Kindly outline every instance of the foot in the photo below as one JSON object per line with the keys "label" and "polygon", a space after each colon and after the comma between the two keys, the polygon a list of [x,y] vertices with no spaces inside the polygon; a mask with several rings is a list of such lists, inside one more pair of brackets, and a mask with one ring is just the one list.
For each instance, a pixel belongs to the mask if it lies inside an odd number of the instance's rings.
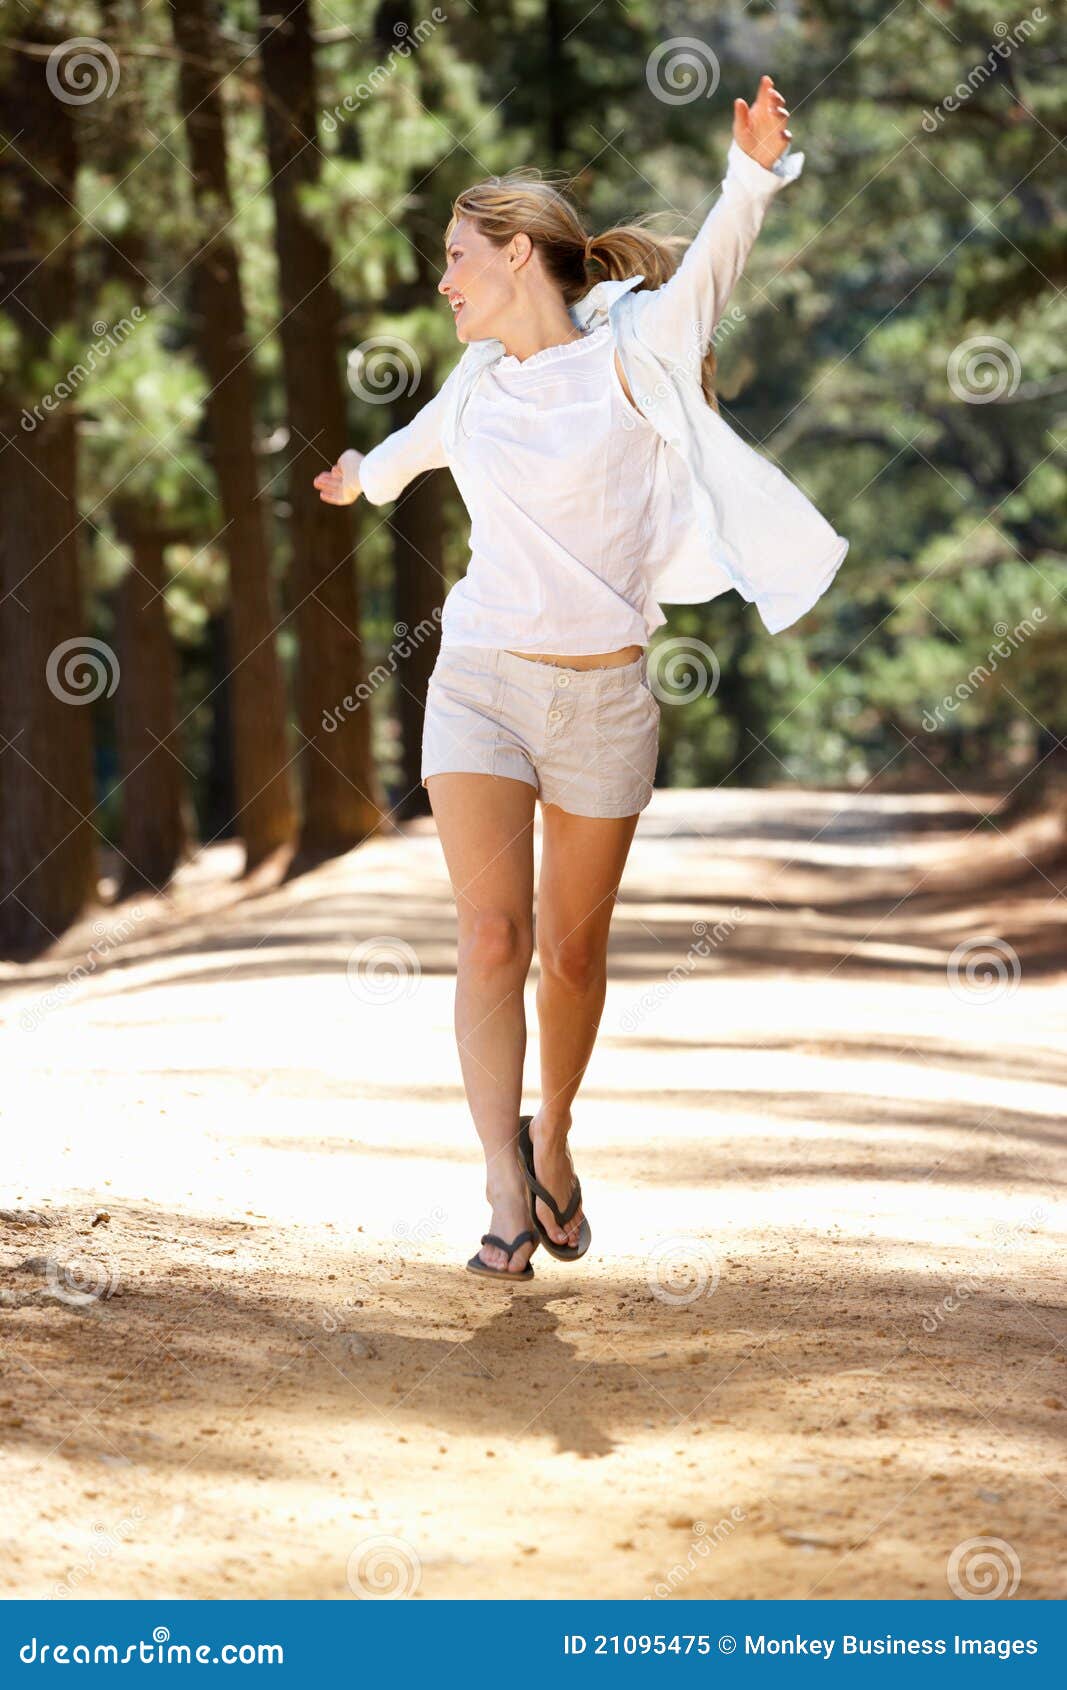
{"label": "foot", "polygon": [[[531,1230],[528,1194],[524,1186],[504,1194],[490,1195],[492,1208],[491,1221],[485,1231],[510,1241],[524,1231]],[[522,1243],[509,1258],[506,1252],[495,1245],[483,1244],[478,1251],[478,1258],[491,1268],[519,1273],[527,1266],[536,1244],[535,1240]]]}
{"label": "foot", "polygon": [[[575,1183],[576,1175],[567,1142],[570,1125],[569,1115],[565,1121],[544,1122],[541,1110],[532,1119],[530,1133],[536,1178],[553,1196],[562,1212],[566,1209]],[[572,1247],[577,1244],[583,1216],[582,1203],[563,1228],[542,1199],[536,1199],[535,1204],[538,1219],[550,1239],[561,1246]]]}

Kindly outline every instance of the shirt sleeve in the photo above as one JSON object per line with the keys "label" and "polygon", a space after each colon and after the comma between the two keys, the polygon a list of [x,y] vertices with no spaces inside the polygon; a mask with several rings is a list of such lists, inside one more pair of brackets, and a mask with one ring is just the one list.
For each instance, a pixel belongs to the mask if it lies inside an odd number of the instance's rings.
{"label": "shirt sleeve", "polygon": [[727,167],[719,195],[674,273],[660,288],[634,290],[635,332],[654,352],[678,362],[690,357],[699,365],[758,235],[771,198],[802,172],[804,155],[787,148],[771,168],[761,165],[732,140],[727,155]]}
{"label": "shirt sleeve", "polygon": [[407,425],[391,433],[363,457],[357,471],[362,493],[371,504],[379,505],[395,499],[419,473],[435,468],[447,467],[448,461],[443,448],[441,427],[444,411],[446,384],[421,408]]}

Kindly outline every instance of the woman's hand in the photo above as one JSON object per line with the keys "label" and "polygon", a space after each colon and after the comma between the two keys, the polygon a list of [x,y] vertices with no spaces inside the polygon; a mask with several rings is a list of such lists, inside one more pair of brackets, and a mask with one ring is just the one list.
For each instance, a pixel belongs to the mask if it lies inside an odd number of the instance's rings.
{"label": "woman's hand", "polygon": [[789,113],[770,76],[765,74],[761,77],[756,99],[750,108],[743,99],[737,98],[734,103],[733,136],[740,147],[764,167],[770,168],[786,149],[792,138],[786,123]]}
{"label": "woman's hand", "polygon": [[359,468],[364,454],[348,448],[330,470],[321,472],[315,477],[313,485],[319,491],[322,501],[328,504],[343,506],[353,504],[360,495]]}

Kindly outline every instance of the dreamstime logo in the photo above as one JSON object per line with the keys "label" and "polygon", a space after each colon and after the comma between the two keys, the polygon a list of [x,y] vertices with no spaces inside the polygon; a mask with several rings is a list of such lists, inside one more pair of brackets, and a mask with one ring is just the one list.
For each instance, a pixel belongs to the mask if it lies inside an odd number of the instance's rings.
{"label": "dreamstime logo", "polygon": [[95,1521],[91,1528],[91,1543],[85,1558],[67,1570],[65,1579],[53,1586],[52,1595],[56,1598],[66,1598],[76,1595],[80,1586],[93,1573],[99,1561],[109,1559],[133,1532],[145,1516],[139,1506],[135,1506],[128,1516],[124,1517],[113,1527]]}
{"label": "dreamstime logo", "polygon": [[[981,1292],[983,1288],[982,1281],[972,1275],[954,1286],[952,1292],[944,1297],[934,1306],[923,1311],[922,1330],[928,1334],[937,1333],[946,1322],[964,1303]],[[1039,1204],[1033,1207],[1023,1219],[1013,1222],[997,1222],[992,1229],[998,1252],[1005,1247],[1015,1247],[1023,1233],[1031,1231],[1048,1219],[1048,1209]],[[988,1273],[999,1265],[991,1255],[984,1264],[979,1264],[979,1270]]]}
{"label": "dreamstime logo", "polygon": [[998,1245],[1016,1245],[1022,1233],[1030,1231],[1048,1219],[1049,1211],[1043,1204],[1036,1204],[1022,1220],[1011,1223],[1005,1222],[997,1222],[992,1229]]}
{"label": "dreamstime logo", "polygon": [[734,305],[720,318],[709,338],[698,331],[688,330],[669,361],[670,377],[662,377],[649,388],[634,387],[630,382],[635,404],[627,402],[622,425],[627,431],[638,428],[660,401],[667,399],[677,388],[679,378],[683,377],[698,386],[703,399],[702,373],[704,361],[709,349],[717,350],[748,318],[741,307]]}
{"label": "dreamstime logo", "polygon": [[24,1031],[33,1031],[50,1010],[63,1004],[74,989],[95,972],[97,964],[129,937],[146,913],[140,905],[135,905],[119,922],[111,923],[98,918],[91,923],[93,932],[100,936],[100,941],[90,946],[84,960],[70,969],[65,977],[33,1004],[20,1011],[19,1024]]}
{"label": "dreamstime logo", "polygon": [[693,698],[714,695],[719,683],[720,667],[716,654],[705,642],[693,636],[682,635],[662,641],[653,648],[647,660],[647,672],[650,688],[660,703],[675,704],[689,703]]}
{"label": "dreamstime logo", "polygon": [[355,996],[363,1003],[379,1006],[396,1002],[400,998],[413,996],[422,974],[417,954],[405,940],[389,935],[378,935],[359,944],[347,959],[346,972],[348,983]]}
{"label": "dreamstime logo", "polygon": [[85,1257],[78,1257],[63,1263],[49,1257],[45,1275],[48,1292],[54,1299],[72,1307],[82,1308],[112,1298],[119,1289],[119,1274],[104,1260]]}
{"label": "dreamstime logo", "polygon": [[664,979],[643,990],[638,1000],[624,1011],[617,1024],[622,1032],[633,1032],[650,1013],[661,1006],[681,982],[693,972],[698,960],[709,956],[713,949],[727,940],[744,917],[742,910],[735,904],[727,916],[712,925],[702,919],[693,923],[691,929],[695,939],[689,946],[682,962],[675,964]]}
{"label": "dreamstime logo", "polygon": [[993,27],[998,40],[990,47],[985,59],[971,69],[965,82],[961,82],[931,111],[923,109],[922,129],[934,134],[943,121],[942,111],[952,113],[968,101],[1000,68],[998,60],[1009,59],[1016,46],[1025,41],[1034,33],[1036,24],[1046,22],[1046,16],[1041,6],[1034,7],[1028,16],[1012,27],[1000,19]]}
{"label": "dreamstime logo", "polygon": [[49,55],[46,67],[46,80],[51,93],[64,104],[79,105],[90,103],[102,95],[109,98],[118,86],[120,72],[117,58],[112,49],[101,40],[89,37],[78,37],[69,39],[55,47]]}
{"label": "dreamstime logo", "polygon": [[710,1532],[707,1523],[699,1518],[692,1523],[692,1537],[685,1563],[676,1563],[667,1573],[665,1579],[657,1582],[652,1593],[645,1599],[652,1600],[670,1597],[698,1566],[700,1559],[707,1556],[736,1530],[737,1526],[747,1519],[746,1511],[736,1504],[727,1515],[719,1519]]}
{"label": "dreamstime logo", "polygon": [[672,1305],[690,1304],[702,1296],[713,1294],[719,1284],[720,1270],[703,1241],[686,1237],[672,1237],[659,1242],[649,1253],[646,1271],[646,1281],[652,1294],[662,1301]]}
{"label": "dreamstime logo", "polygon": [[926,1311],[921,1324],[924,1332],[931,1334],[937,1332],[947,1317],[958,1309],[962,1303],[980,1292],[982,1288],[980,1281],[973,1278],[961,1282],[954,1287],[954,1292],[947,1295],[933,1308]]}
{"label": "dreamstime logo", "polygon": [[46,666],[46,679],[50,692],[62,702],[81,705],[94,702],[102,696],[112,697],[119,683],[120,669],[116,652],[104,642],[89,636],[77,636],[62,642],[51,651]]}
{"label": "dreamstime logo", "polygon": [[1019,1584],[1021,1576],[1021,1561],[1013,1547],[1003,1539],[995,1537],[980,1537],[964,1541],[951,1552],[947,1565],[947,1581],[954,1594],[961,1599],[991,1600],[1013,1595]]}
{"label": "dreamstime logo", "polygon": [[446,1217],[447,1211],[435,1206],[429,1213],[413,1223],[402,1220],[394,1222],[393,1232],[398,1253],[401,1246],[408,1250],[414,1246],[420,1245],[438,1234],[440,1224]]}
{"label": "dreamstime logo", "polygon": [[391,47],[385,64],[376,65],[365,80],[358,83],[354,92],[345,95],[338,105],[322,114],[323,129],[328,133],[334,133],[346,117],[356,111],[383,88],[393,74],[399,62],[403,62],[434,33],[435,26],[447,21],[447,13],[435,5],[430,14],[431,21],[419,20],[412,30],[402,19],[394,25],[395,42]]}
{"label": "dreamstime logo", "polygon": [[365,679],[332,710],[323,712],[322,725],[325,732],[334,733],[343,723],[347,714],[355,711],[371,698],[379,687],[395,677],[399,669],[398,658],[406,660],[430,637],[439,632],[443,607],[435,607],[429,618],[423,618],[412,631],[406,623],[399,622],[394,625],[394,641],[388,651],[386,660],[375,665]]}
{"label": "dreamstime logo", "polygon": [[714,93],[720,80],[720,66],[716,55],[706,43],[696,38],[678,37],[663,42],[652,51],[646,63],[646,80],[651,93],[664,104],[681,105],[701,97],[710,98]]}
{"label": "dreamstime logo", "polygon": [[23,431],[31,433],[93,374],[99,364],[104,363],[114,349],[122,345],[145,319],[145,314],[139,306],[133,306],[128,317],[121,318],[117,324],[111,325],[101,318],[91,325],[94,338],[83,361],[71,367],[63,378],[31,409],[24,409],[20,421]]}
{"label": "dreamstime logo", "polygon": [[966,1003],[992,1004],[1000,1002],[1014,993],[1020,983],[1021,965],[1018,955],[1010,944],[995,935],[984,934],[962,942],[955,947],[948,960],[947,972],[950,989],[955,997]]}
{"label": "dreamstime logo", "polygon": [[998,401],[1015,393],[1021,378],[1021,362],[1015,349],[1002,339],[992,335],[982,335],[965,340],[954,348],[947,362],[948,385],[955,398],[970,404],[984,404]]}
{"label": "dreamstime logo", "polygon": [[397,1599],[411,1597],[418,1588],[421,1578],[421,1562],[413,1547],[402,1538],[383,1534],[363,1541],[352,1550],[347,1562],[346,1580],[353,1595],[361,1599]]}
{"label": "dreamstime logo", "polygon": [[172,1642],[170,1630],[165,1626],[154,1626],[150,1642],[144,1638],[132,1643],[127,1630],[120,1643],[97,1641],[91,1644],[79,1642],[54,1646],[33,1636],[19,1651],[20,1662],[29,1665],[40,1659],[43,1664],[50,1654],[54,1658],[47,1663],[102,1666],[126,1664],[133,1661],[146,1666],[155,1663],[175,1666],[197,1664],[283,1665],[285,1661],[284,1646],[278,1643],[200,1643],[194,1645]]}
{"label": "dreamstime logo", "polygon": [[[385,1255],[374,1263],[359,1264],[356,1289],[383,1288],[403,1274],[413,1251],[439,1234],[441,1223],[447,1218],[447,1211],[435,1206],[429,1213],[413,1223],[398,1220],[393,1227],[393,1238],[385,1247]],[[323,1329],[330,1334],[337,1333],[362,1305],[362,1299],[354,1295],[323,1309],[320,1319]],[[359,1335],[348,1333],[349,1338]]]}
{"label": "dreamstime logo", "polygon": [[410,343],[397,336],[381,335],[367,339],[350,352],[347,359],[347,378],[352,391],[361,399],[374,404],[388,403],[417,392],[421,377],[421,366],[417,353]]}
{"label": "dreamstime logo", "polygon": [[964,681],[958,684],[953,695],[946,695],[933,711],[924,711],[921,724],[926,731],[931,732],[944,725],[943,711],[950,715],[971,697],[998,668],[997,657],[1004,659],[1013,654],[1021,643],[1036,632],[1035,624],[1044,621],[1045,613],[1042,607],[1034,606],[1029,617],[1024,617],[1011,628],[1002,619],[993,625],[993,631],[997,638],[984,659],[973,667]]}

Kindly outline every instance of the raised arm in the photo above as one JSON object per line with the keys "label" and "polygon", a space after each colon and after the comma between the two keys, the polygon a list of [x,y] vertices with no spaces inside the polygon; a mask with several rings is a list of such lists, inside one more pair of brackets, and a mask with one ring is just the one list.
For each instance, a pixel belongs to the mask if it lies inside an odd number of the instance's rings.
{"label": "raised arm", "polygon": [[803,170],[804,153],[791,153],[787,111],[769,75],[762,78],[756,101],[749,108],[743,100],[735,101],[733,133],[721,190],[673,276],[659,288],[633,292],[636,332],[656,353],[679,362],[691,356],[697,363],[706,351],[762,225],[769,201]]}

